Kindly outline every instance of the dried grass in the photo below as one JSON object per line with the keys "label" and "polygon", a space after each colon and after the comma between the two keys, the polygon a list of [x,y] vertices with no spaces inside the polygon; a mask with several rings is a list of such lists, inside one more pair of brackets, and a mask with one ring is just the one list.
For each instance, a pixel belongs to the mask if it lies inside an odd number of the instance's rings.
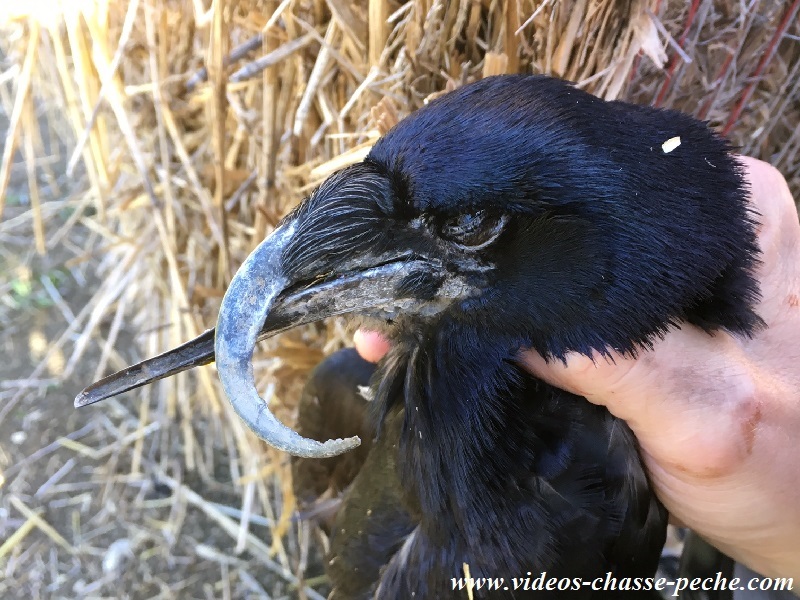
{"label": "dried grass", "polygon": [[[60,11],[41,1],[7,16],[1,38],[0,104],[10,118],[0,168],[0,239],[32,235],[38,253],[61,251],[77,224],[82,227],[81,248],[71,247],[71,266],[90,264],[100,277],[94,297],[75,314],[61,301],[67,332],[53,340],[25,386],[4,396],[0,417],[8,414],[33,385],[46,381],[52,355],[71,354],[57,380],[70,380],[88,356],[99,356],[95,376],[123,365],[114,347],[123,330],[135,331],[141,357],[178,345],[214,324],[221,295],[235,268],[286,212],[331,172],[362,158],[382,132],[437,93],[490,74],[520,71],[560,75],[603,97],[674,107],[710,120],[746,152],[774,163],[800,194],[800,2],[768,2],[545,0],[386,1],[303,0],[175,3],[164,0],[133,0],[116,3],[80,3],[63,1]],[[309,537],[294,520],[286,457],[253,439],[224,403],[210,366],[141,393],[136,415],[112,401],[114,437],[92,433],[89,442],[64,437],[58,447],[72,452],[36,498],[14,490],[14,478],[44,457],[36,455],[23,465],[1,465],[0,488],[12,490],[6,513],[25,516],[0,548],[6,576],[0,595],[25,579],[25,565],[64,544],[65,538],[43,522],[35,506],[58,491],[58,480],[78,462],[92,461],[91,489],[105,492],[149,480],[165,483],[172,491],[167,521],[147,524],[142,498],[115,517],[131,529],[134,548],[145,537],[168,545],[179,534],[186,507],[198,507],[229,534],[237,547],[293,585],[303,578]],[[323,355],[349,342],[347,328],[340,321],[292,332],[265,344],[258,360],[258,376],[279,417],[291,423],[303,377]],[[215,480],[214,457],[223,456],[243,503],[234,521],[174,475],[186,469],[207,485]],[[17,149],[25,161],[31,206],[3,205]],[[42,201],[38,180],[45,179],[51,197],[62,193],[52,165],[61,163],[82,182],[81,194],[64,201]],[[205,546],[200,558],[234,568],[230,550]],[[73,541],[67,548],[88,563],[102,559],[90,546]],[[271,536],[262,543],[248,529],[259,518],[270,524]],[[70,156],[55,156],[43,138],[64,140]],[[50,543],[25,546],[34,527],[46,532]],[[81,590],[110,589],[114,579],[103,576]],[[253,577],[239,567],[240,585],[252,591]],[[79,501],[87,488],[61,488]],[[55,216],[67,204],[72,212],[65,220]],[[319,596],[310,588],[299,595]]]}

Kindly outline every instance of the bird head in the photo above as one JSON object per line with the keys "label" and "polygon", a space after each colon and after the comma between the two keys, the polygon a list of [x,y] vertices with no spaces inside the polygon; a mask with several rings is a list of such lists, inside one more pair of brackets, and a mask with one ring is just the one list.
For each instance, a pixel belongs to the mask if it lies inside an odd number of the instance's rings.
{"label": "bird head", "polygon": [[511,230],[509,213],[494,207],[461,210],[430,207],[424,211],[412,204],[387,169],[369,160],[335,173],[278,225],[275,231],[253,251],[234,277],[222,301],[216,330],[215,355],[222,385],[239,414],[259,436],[280,448],[299,455],[331,456],[356,446],[356,439],[330,441],[323,444],[302,438],[276,420],[256,393],[250,362],[257,338],[264,334],[337,315],[352,314],[392,336],[428,337],[440,328],[442,319],[457,320],[470,315],[469,304],[480,305],[498,282],[498,260],[503,253],[495,251]]}
{"label": "bird head", "polygon": [[[208,360],[214,355],[225,393],[248,426],[269,444],[303,457],[335,456],[358,445],[358,438],[320,442],[303,438],[275,418],[255,389],[251,360],[257,338],[335,315],[359,315],[395,338],[425,345],[427,341],[490,361],[509,361],[520,346],[532,347],[547,357],[563,358],[567,352],[634,353],[674,326],[687,320],[710,330],[721,327],[748,334],[760,322],[751,308],[758,291],[750,273],[758,253],[742,175],[726,144],[703,124],[679,113],[603,101],[551,77],[493,77],[446,94],[405,119],[376,144],[365,161],[334,174],[284,219],[241,265],[222,300],[212,354],[207,333],[200,347],[188,345],[123,373],[124,385],[99,382],[75,401],[83,405]],[[682,145],[666,153],[661,144],[677,136]]]}

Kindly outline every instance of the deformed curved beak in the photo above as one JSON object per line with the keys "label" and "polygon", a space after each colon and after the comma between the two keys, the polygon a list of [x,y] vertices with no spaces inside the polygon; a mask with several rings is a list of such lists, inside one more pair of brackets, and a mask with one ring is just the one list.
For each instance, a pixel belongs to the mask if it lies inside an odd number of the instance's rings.
{"label": "deformed curved beak", "polygon": [[304,438],[276,419],[256,390],[251,359],[257,340],[299,325],[342,314],[363,311],[385,311],[388,316],[404,309],[415,299],[403,297],[401,282],[436,271],[431,259],[412,257],[408,252],[384,253],[371,259],[359,256],[350,261],[339,262],[339,268],[332,274],[322,265],[301,274],[287,275],[297,269],[287,269],[287,248],[293,244],[297,248],[297,217],[290,217],[252,252],[235,275],[223,298],[216,328],[171,351],[114,374],[86,388],[75,400],[75,406],[84,406],[191,368],[216,360],[220,379],[227,397],[247,426],[263,440],[277,448],[301,457],[328,457],[343,453],[359,445],[358,437],[320,442]]}
{"label": "deformed curved beak", "polygon": [[289,285],[282,267],[282,250],[294,231],[294,223],[290,222],[277,230],[251,253],[235,275],[223,298],[218,318],[215,342],[215,350],[219,376],[225,392],[233,407],[249,428],[261,438],[277,448],[299,456],[332,456],[356,447],[361,441],[357,438],[330,440],[323,443],[304,438],[276,419],[256,390],[251,359],[259,333],[278,296]]}

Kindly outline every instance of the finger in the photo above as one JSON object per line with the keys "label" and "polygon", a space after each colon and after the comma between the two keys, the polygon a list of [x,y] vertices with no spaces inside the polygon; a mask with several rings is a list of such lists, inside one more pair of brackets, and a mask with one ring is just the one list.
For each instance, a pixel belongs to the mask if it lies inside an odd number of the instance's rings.
{"label": "finger", "polygon": [[[747,440],[735,435],[722,445],[718,443],[725,430],[739,432],[746,438],[758,408],[758,398],[754,397],[752,358],[745,355],[745,349],[752,355],[760,346],[769,346],[770,330],[759,333],[753,341],[735,338],[723,332],[710,336],[692,327],[672,331],[649,352],[642,353],[637,360],[615,356],[612,361],[575,355],[569,356],[566,365],[558,362],[547,363],[541,356],[526,351],[521,358],[523,365],[536,375],[561,388],[586,397],[592,402],[606,406],[614,415],[626,420],[641,439],[661,457],[670,453],[667,445],[696,438],[706,440],[709,447],[717,443],[730,459]],[[784,304],[787,282],[794,280],[783,271],[798,262],[786,260],[786,252],[797,252],[800,235],[796,211],[784,179],[773,167],[758,160],[741,157],[751,189],[753,209],[759,213],[759,242],[764,250],[758,274],[765,299],[755,309],[769,324],[773,324],[777,303]],[[714,427],[703,432],[704,422],[712,422]]]}
{"label": "finger", "polygon": [[740,156],[738,158],[743,167],[750,189],[750,202],[759,222],[758,236],[764,246],[762,250],[766,253],[773,251],[776,245],[780,246],[796,243],[800,230],[797,209],[786,181],[780,172],[770,164],[750,157]]}
{"label": "finger", "polygon": [[771,326],[788,311],[794,312],[800,304],[800,294],[795,283],[800,275],[800,224],[795,204],[785,180],[778,170],[767,163],[747,157],[740,157],[750,185],[752,207],[759,214],[758,241],[761,251],[761,262],[757,269],[757,277],[760,282],[762,301],[757,312]]}
{"label": "finger", "polygon": [[751,435],[759,416],[760,407],[749,362],[744,356],[740,341],[725,333],[711,336],[691,327],[671,332],[651,350],[634,359],[616,356],[613,363],[602,358],[594,360],[578,355],[569,355],[566,366],[556,361],[546,362],[538,354],[528,351],[521,354],[521,364],[535,375],[556,386],[587,398],[591,402],[607,407],[611,413],[627,422],[646,451],[658,461],[669,462],[673,468],[700,476],[716,476],[739,465],[752,445]]}
{"label": "finger", "polygon": [[390,345],[386,338],[379,333],[374,331],[359,329],[354,333],[354,344],[356,349],[362,358],[370,362],[377,363],[388,352]]}

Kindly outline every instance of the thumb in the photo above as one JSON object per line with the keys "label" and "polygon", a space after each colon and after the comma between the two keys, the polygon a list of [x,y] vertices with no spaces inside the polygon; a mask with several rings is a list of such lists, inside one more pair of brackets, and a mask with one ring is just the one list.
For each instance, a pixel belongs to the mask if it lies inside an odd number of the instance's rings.
{"label": "thumb", "polygon": [[379,362],[390,349],[390,345],[386,338],[378,332],[364,329],[358,329],[355,333],[353,339],[355,348],[363,359],[369,362],[375,363]]}
{"label": "thumb", "polygon": [[558,361],[547,362],[535,352],[525,351],[519,356],[523,367],[554,386],[585,397],[591,402],[606,407],[613,415],[626,421],[637,437],[644,451],[655,459],[685,473],[705,477],[732,469],[744,458],[742,451],[759,411],[751,367],[738,341],[726,333],[710,335],[692,327],[672,331],[651,350],[634,359],[613,355],[611,360],[601,357],[592,358],[575,354],[569,355],[565,365]]}
{"label": "thumb", "polygon": [[636,360],[623,357],[615,352],[610,356],[588,356],[576,353],[567,354],[566,363],[559,360],[546,360],[534,350],[524,350],[520,356],[520,361],[524,368],[534,375],[559,388],[584,397],[593,403],[605,406],[617,416],[622,416],[617,412],[621,411],[629,417],[636,416],[625,410],[626,404],[625,397],[637,392],[639,388],[643,388],[647,378],[641,367],[636,368]]}

